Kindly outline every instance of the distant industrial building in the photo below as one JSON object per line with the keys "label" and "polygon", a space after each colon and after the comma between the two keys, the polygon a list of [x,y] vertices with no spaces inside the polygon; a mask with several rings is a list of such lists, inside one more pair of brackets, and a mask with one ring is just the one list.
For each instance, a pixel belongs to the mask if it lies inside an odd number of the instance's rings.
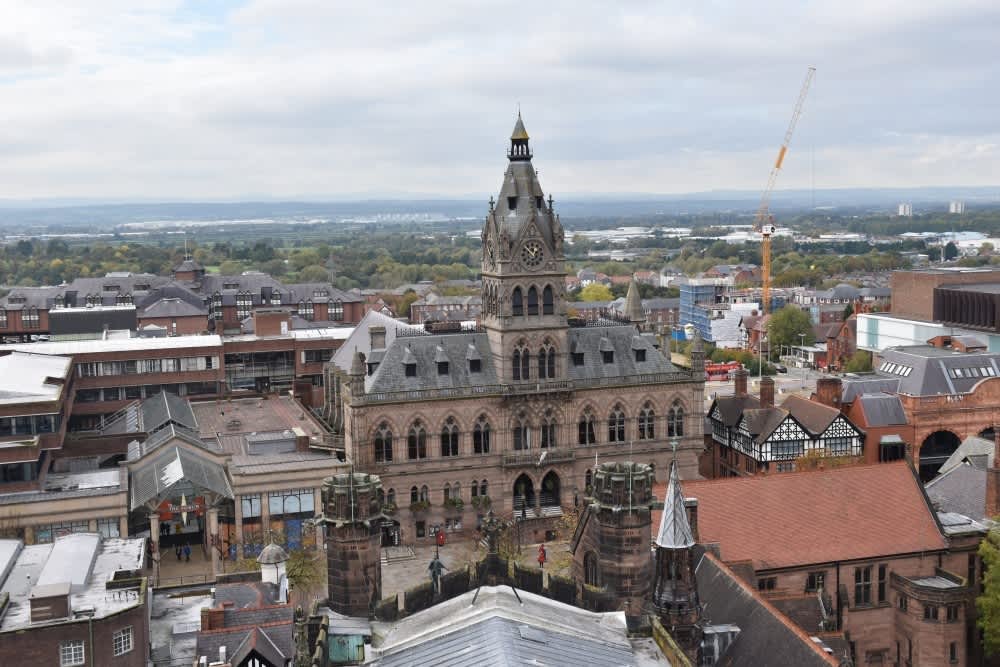
{"label": "distant industrial building", "polygon": [[903,217],[912,217],[913,213],[912,204],[908,203],[900,203],[898,206],[898,216]]}
{"label": "distant industrial building", "polygon": [[949,214],[964,214],[966,209],[965,202],[963,201],[954,200],[949,203]]}

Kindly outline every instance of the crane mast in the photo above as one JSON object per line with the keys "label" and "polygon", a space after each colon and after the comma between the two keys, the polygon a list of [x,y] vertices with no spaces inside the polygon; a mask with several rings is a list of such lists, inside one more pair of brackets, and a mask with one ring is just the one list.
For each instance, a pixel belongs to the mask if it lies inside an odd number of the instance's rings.
{"label": "crane mast", "polygon": [[770,311],[771,255],[771,237],[775,230],[772,218],[769,213],[769,202],[796,126],[803,109],[804,103],[816,69],[810,65],[805,76],[793,113],[761,199],[760,205],[754,219],[754,230],[761,234],[762,242],[762,299],[761,310],[764,315]]}

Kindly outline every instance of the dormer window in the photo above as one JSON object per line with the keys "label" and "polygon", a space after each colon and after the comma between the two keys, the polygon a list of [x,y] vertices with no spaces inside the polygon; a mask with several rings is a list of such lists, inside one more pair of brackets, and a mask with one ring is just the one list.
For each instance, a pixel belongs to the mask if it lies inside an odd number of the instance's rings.
{"label": "dormer window", "polygon": [[113,284],[103,285],[103,292],[116,292],[120,291],[120,286]]}
{"label": "dormer window", "polygon": [[517,198],[518,197],[514,196],[507,197],[508,209],[512,212],[516,211],[517,207]]}
{"label": "dormer window", "polygon": [[446,362],[437,362],[437,371],[439,376],[445,376],[449,374],[449,363],[445,361]]}
{"label": "dormer window", "polygon": [[405,375],[407,377],[416,377],[417,374],[416,369],[416,363],[404,363]]}
{"label": "dormer window", "polygon": [[481,373],[481,359],[469,359],[469,373]]}
{"label": "dormer window", "polygon": [[602,351],[602,359],[604,364],[609,364],[614,362],[614,352],[609,350],[604,350],[606,351]]}
{"label": "dormer window", "polygon": [[646,349],[635,349],[633,350],[636,362],[646,362]]}
{"label": "dormer window", "polygon": [[584,364],[584,352],[572,352],[571,355],[573,365],[577,367],[582,367]]}

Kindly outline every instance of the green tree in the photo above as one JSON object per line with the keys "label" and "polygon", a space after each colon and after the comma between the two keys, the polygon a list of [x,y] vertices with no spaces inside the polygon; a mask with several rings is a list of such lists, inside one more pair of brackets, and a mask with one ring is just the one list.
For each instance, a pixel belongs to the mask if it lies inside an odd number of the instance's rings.
{"label": "green tree", "polygon": [[976,606],[979,614],[977,624],[983,632],[984,647],[987,654],[992,655],[1000,652],[1000,529],[994,527],[981,543],[978,551],[982,562],[982,592],[976,600]]}
{"label": "green tree", "polygon": [[323,266],[317,265],[313,265],[303,268],[298,275],[298,281],[305,283],[310,283],[329,282],[329,273]]}
{"label": "green tree", "polygon": [[780,350],[782,346],[798,345],[804,340],[812,343],[812,324],[808,314],[796,306],[789,304],[771,315],[767,327],[769,348],[773,351]]}
{"label": "green tree", "polygon": [[950,241],[945,245],[944,252],[944,257],[946,261],[952,260],[958,257],[959,253],[958,249],[954,242]]}
{"label": "green tree", "polygon": [[579,293],[579,301],[589,302],[596,301],[610,301],[614,298],[610,289],[602,284],[592,283],[582,289]]}
{"label": "green tree", "polygon": [[846,321],[848,319],[854,314],[854,308],[852,303],[849,303],[845,306],[842,317],[842,320]]}
{"label": "green tree", "polygon": [[230,260],[226,260],[219,265],[219,273],[222,275],[240,275],[244,270],[244,266],[241,262]]}
{"label": "green tree", "polygon": [[863,350],[857,350],[845,364],[844,369],[847,372],[868,372],[872,370],[872,362],[871,353]]}

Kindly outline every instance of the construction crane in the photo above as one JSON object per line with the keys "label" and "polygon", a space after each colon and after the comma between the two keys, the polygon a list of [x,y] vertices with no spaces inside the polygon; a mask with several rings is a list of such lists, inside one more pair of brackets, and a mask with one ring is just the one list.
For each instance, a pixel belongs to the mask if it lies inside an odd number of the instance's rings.
{"label": "construction crane", "polygon": [[797,123],[802,111],[804,103],[816,69],[810,65],[808,70],[776,160],[772,169],[757,212],[754,221],[754,230],[760,234],[762,239],[762,313],[766,315],[770,309],[771,255],[771,237],[775,230],[772,217],[769,212],[769,206],[770,198],[779,174]]}

